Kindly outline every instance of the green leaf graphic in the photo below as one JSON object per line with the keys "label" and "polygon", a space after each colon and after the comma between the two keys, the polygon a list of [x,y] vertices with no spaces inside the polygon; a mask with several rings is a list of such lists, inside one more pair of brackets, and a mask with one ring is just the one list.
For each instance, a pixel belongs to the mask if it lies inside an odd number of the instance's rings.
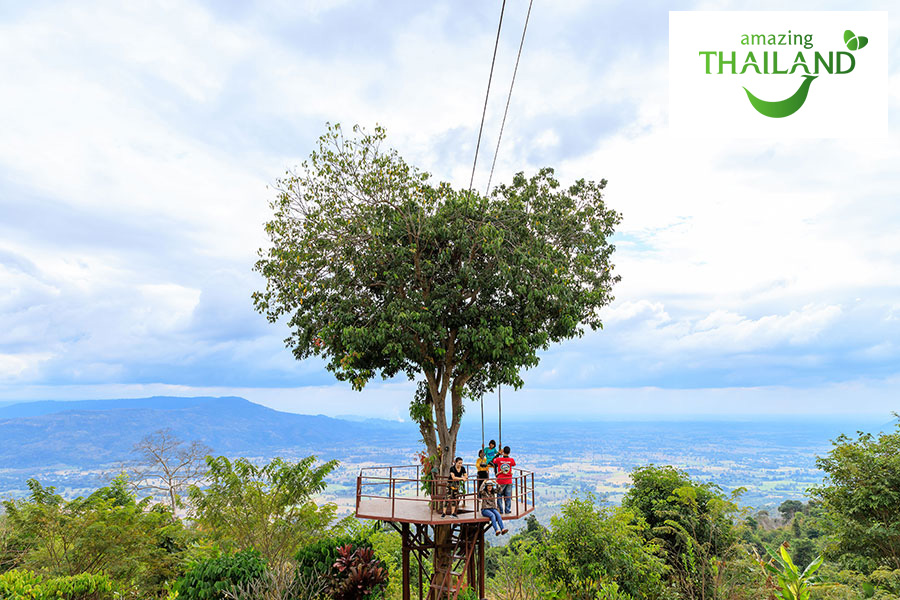
{"label": "green leaf graphic", "polygon": [[858,36],[849,29],[844,32],[844,41],[849,50],[854,51],[861,49],[866,46],[868,42],[868,38],[864,36]]}
{"label": "green leaf graphic", "polygon": [[796,112],[805,103],[811,83],[818,76],[803,75],[803,81],[797,91],[791,96],[784,100],[771,102],[762,100],[753,95],[745,86],[744,89],[753,107],[762,115],[773,118],[781,118],[789,116]]}

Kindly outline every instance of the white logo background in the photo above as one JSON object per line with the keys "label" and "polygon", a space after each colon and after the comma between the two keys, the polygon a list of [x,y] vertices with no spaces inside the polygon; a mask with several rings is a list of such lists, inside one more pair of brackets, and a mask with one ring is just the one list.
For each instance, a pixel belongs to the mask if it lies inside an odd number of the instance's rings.
{"label": "white logo background", "polygon": [[[729,11],[669,12],[669,117],[671,134],[680,137],[732,138],[841,138],[886,137],[888,130],[888,13],[868,11],[769,11],[751,12]],[[778,51],[778,70],[790,69],[797,52],[802,50],[812,72],[815,52],[849,52],[842,37],[847,28],[869,40],[865,47],[854,52],[856,63],[852,73],[840,75],[823,72],[812,82],[806,102],[795,114],[782,118],[771,118],[758,113],[747,98],[745,86],[759,99],[775,102],[790,97],[802,83],[802,68],[792,75],[758,75],[752,69],[743,75],[733,75],[727,66],[724,74],[718,75],[718,59],[711,61],[711,75],[706,75],[704,51],[736,52],[737,72],[742,69],[747,51],[752,51],[762,71],[764,51]],[[743,34],[785,34],[790,30],[792,34],[812,35],[812,48],[794,45],[774,46],[740,45]]]}

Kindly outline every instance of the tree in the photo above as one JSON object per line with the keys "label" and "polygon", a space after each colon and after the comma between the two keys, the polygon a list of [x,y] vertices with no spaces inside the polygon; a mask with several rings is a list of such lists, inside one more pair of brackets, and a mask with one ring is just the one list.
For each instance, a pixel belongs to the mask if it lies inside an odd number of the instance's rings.
{"label": "tree", "polygon": [[190,486],[199,483],[204,477],[206,470],[205,457],[213,452],[209,447],[198,441],[192,441],[189,445],[179,438],[168,427],[147,435],[135,445],[132,452],[140,457],[128,470],[129,479],[137,491],[149,491],[155,495],[160,494],[164,495],[174,516],[178,507],[180,495],[187,491]]}
{"label": "tree", "polygon": [[741,551],[735,519],[741,512],[736,502],[743,489],[737,490],[727,499],[718,487],[710,483],[693,482],[686,473],[671,466],[649,466],[635,468],[631,474],[632,486],[623,498],[623,506],[632,510],[645,519],[649,526],[644,535],[660,542],[666,553],[666,559],[676,583],[688,597],[709,598],[719,597],[721,589],[729,586],[727,566]]}
{"label": "tree", "polygon": [[551,528],[538,547],[540,566],[536,571],[550,583],[561,587],[570,598],[591,598],[602,597],[602,585],[613,583],[625,593],[637,598],[664,598],[663,576],[666,565],[659,555],[660,549],[657,542],[645,540],[646,523],[629,510],[599,508],[595,505],[593,496],[589,495],[573,498],[564,504],[559,514],[551,518]]}
{"label": "tree", "polygon": [[232,542],[241,550],[256,549],[271,566],[280,565],[293,556],[300,546],[324,535],[334,520],[337,509],[336,505],[329,503],[319,506],[312,500],[313,496],[326,488],[325,478],[337,465],[336,460],[318,464],[315,456],[309,456],[295,463],[276,458],[266,465],[257,466],[242,458],[232,462],[224,456],[207,458],[208,472],[208,486],[205,490],[193,485],[189,492],[192,514],[200,527],[210,531],[215,538],[226,543]]}
{"label": "tree", "polygon": [[76,576],[83,573],[94,574],[106,573],[116,581],[129,586],[136,586],[142,597],[156,597],[167,581],[174,578],[184,549],[184,531],[180,523],[161,505],[150,506],[149,499],[138,502],[128,488],[127,478],[121,476],[87,496],[65,501],[52,487],[45,487],[32,478],[27,484],[32,494],[26,499],[2,502],[15,537],[16,545],[20,552],[19,566],[56,576]]}
{"label": "tree", "polygon": [[828,524],[836,539],[836,545],[826,548],[826,554],[836,558],[841,558],[868,572],[878,566],[885,566],[891,569],[900,569],[900,471],[900,423],[894,431],[875,435],[859,432],[855,440],[843,434],[833,441],[833,447],[827,456],[818,458],[815,464],[827,474],[824,483],[809,490],[822,501],[829,518]]}
{"label": "tree", "polygon": [[778,510],[781,514],[785,522],[790,521],[796,513],[802,511],[804,507],[803,501],[795,500],[786,500],[779,505]]}
{"label": "tree", "polygon": [[610,238],[621,217],[605,206],[602,193],[606,183],[581,180],[563,188],[548,168],[529,178],[520,173],[486,197],[470,190],[454,190],[448,183],[430,184],[430,175],[406,163],[396,151],[381,149],[386,133],[379,127],[370,135],[355,127],[353,136],[346,139],[339,125],[330,126],[300,171],[289,171],[276,183],[277,197],[270,205],[275,215],[265,228],[272,246],[261,251],[255,269],[266,278],[266,289],[253,295],[255,307],[273,323],[285,317],[291,333],[285,342],[298,360],[321,355],[334,375],[360,391],[376,374],[388,379],[401,373],[420,382],[409,411],[430,454],[439,458],[439,474],[446,477],[454,455],[466,397],[475,397],[499,385],[521,386],[520,370],[538,365],[538,352],[551,344],[583,334],[584,326],[602,327],[598,309],[612,301],[611,288],[619,278],[612,273]]}

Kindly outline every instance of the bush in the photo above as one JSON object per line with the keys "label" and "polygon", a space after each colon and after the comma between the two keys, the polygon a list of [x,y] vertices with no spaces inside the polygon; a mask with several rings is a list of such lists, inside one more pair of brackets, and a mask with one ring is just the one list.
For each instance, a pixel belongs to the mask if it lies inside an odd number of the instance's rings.
{"label": "bush", "polygon": [[24,600],[41,599],[43,596],[41,589],[42,577],[30,571],[24,570],[12,570],[0,575],[0,598],[16,600]]}
{"label": "bush", "polygon": [[388,573],[383,563],[374,557],[374,550],[370,548],[355,548],[349,544],[338,548],[338,557],[334,564],[329,579],[329,590],[332,597],[336,600],[363,600],[383,591],[388,581]]}
{"label": "bush", "polygon": [[0,575],[0,598],[7,600],[110,600],[114,597],[114,585],[106,575],[83,573],[78,575],[46,579],[39,575],[27,570],[14,570]]}
{"label": "bush", "polygon": [[183,577],[179,578],[175,586],[179,599],[190,600],[221,600],[225,598],[224,591],[233,587],[241,585],[263,577],[266,572],[266,564],[257,551],[248,550],[229,555],[220,555],[193,563]]}
{"label": "bush", "polygon": [[305,576],[310,576],[315,573],[320,574],[326,574],[331,572],[333,566],[339,557],[338,548],[348,545],[356,547],[372,547],[362,535],[345,534],[339,536],[323,538],[311,544],[301,547],[295,555],[299,572]]}
{"label": "bush", "polygon": [[327,582],[323,574],[317,574],[307,577],[299,573],[294,565],[287,563],[282,564],[269,570],[261,577],[230,588],[224,591],[224,595],[227,600],[319,600],[325,597]]}

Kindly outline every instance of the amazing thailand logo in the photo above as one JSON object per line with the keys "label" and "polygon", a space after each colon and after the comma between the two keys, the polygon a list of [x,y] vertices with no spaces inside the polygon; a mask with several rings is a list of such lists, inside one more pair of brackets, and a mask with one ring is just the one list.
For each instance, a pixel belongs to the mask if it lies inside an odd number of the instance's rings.
{"label": "amazing thailand logo", "polygon": [[858,36],[851,30],[844,31],[843,40],[848,51],[829,51],[825,54],[815,50],[811,55],[806,52],[813,49],[813,34],[793,34],[790,30],[785,34],[742,34],[741,46],[790,46],[804,48],[795,52],[790,68],[779,69],[779,60],[783,66],[787,64],[778,50],[763,50],[759,59],[753,51],[747,51],[742,66],[738,72],[738,52],[700,51],[699,55],[705,58],[705,71],[707,75],[725,74],[742,75],[750,71],[763,75],[793,75],[802,71],[799,87],[791,96],[782,100],[770,101],[760,99],[747,88],[743,87],[753,108],[762,115],[772,118],[784,118],[796,113],[806,102],[813,81],[823,73],[831,75],[844,75],[852,72],[856,65],[855,52],[868,45],[868,37]]}

